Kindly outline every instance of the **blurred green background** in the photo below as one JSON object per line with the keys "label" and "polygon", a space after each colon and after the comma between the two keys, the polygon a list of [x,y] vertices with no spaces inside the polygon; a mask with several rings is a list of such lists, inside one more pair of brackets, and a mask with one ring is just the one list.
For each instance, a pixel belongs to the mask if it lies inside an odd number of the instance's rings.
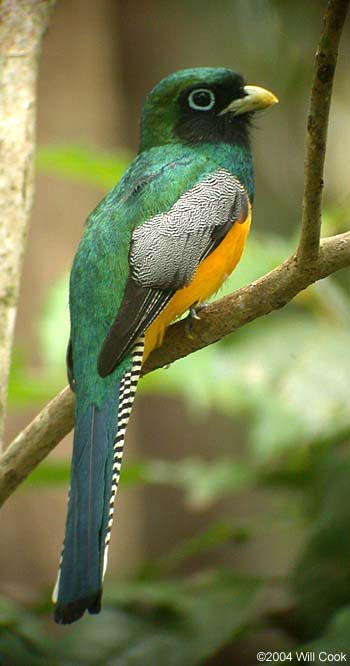
{"label": "blurred green background", "polygon": [[[227,339],[142,380],[129,430],[102,613],[65,629],[53,626],[50,602],[64,531],[71,440],[68,436],[5,505],[0,516],[0,666],[83,666],[169,666],[255,664],[257,650],[350,650],[350,471],[348,399],[350,378],[348,275],[342,272],[308,289],[282,310],[245,327]],[[27,246],[11,376],[8,442],[66,382],[64,357],[68,333],[67,278],[86,216],[123,172],[137,150],[138,118],[144,95],[163,75],[186,66],[227,66],[242,72],[249,83],[266,86],[278,95],[281,105],[256,119],[253,136],[257,183],[253,228],[242,263],[219,294],[227,293],[272,269],[292,252],[297,239],[302,193],[305,123],[314,52],[326,2],[293,0],[200,0],[129,0],[59,0],[43,46],[39,93],[36,203]],[[350,194],[348,166],[350,147],[348,62],[350,55],[349,24],[343,37],[332,105],[326,168],[324,235],[340,232],[349,226]]]}

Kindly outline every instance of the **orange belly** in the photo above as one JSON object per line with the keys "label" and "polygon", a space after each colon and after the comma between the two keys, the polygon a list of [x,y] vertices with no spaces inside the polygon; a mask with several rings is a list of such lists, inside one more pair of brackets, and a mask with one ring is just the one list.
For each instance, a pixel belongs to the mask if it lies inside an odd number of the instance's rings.
{"label": "orange belly", "polygon": [[177,292],[168,304],[147,330],[145,336],[145,347],[143,361],[144,363],[153,349],[161,345],[166,327],[194,304],[206,301],[211,295],[217,291],[236,266],[240,259],[243,252],[251,221],[251,208],[244,223],[236,222],[220,244],[199,266],[191,283]]}

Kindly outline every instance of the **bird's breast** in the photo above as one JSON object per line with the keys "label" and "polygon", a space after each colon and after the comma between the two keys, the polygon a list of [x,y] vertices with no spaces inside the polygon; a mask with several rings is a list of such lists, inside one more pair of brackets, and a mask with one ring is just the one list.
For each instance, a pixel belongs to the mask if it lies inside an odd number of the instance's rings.
{"label": "bird's breast", "polygon": [[143,363],[152,351],[162,343],[165,329],[170,323],[180,316],[194,304],[204,302],[213,294],[217,292],[225,280],[232,272],[241,258],[251,223],[251,208],[249,208],[247,218],[243,223],[235,222],[217,248],[200,263],[192,280],[189,285],[177,291],[169,303],[146,331]]}

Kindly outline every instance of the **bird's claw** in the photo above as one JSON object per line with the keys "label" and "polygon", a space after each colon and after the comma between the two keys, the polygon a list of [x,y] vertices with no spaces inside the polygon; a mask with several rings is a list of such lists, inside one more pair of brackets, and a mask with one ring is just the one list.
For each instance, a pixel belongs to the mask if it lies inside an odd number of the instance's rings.
{"label": "bird's claw", "polygon": [[200,320],[199,312],[206,307],[205,303],[195,303],[191,305],[189,309],[189,313],[186,319],[185,328],[186,333],[187,337],[192,338],[192,331],[193,321],[196,320]]}

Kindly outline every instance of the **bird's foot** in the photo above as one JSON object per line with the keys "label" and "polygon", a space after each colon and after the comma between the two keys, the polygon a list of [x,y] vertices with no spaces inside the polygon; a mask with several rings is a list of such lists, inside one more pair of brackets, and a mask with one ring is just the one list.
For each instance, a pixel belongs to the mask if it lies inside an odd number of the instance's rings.
{"label": "bird's foot", "polygon": [[207,304],[205,303],[201,303],[195,302],[197,303],[192,304],[189,309],[189,313],[186,319],[185,330],[187,337],[192,338],[192,329],[194,320],[200,320],[199,312],[205,308]]}

